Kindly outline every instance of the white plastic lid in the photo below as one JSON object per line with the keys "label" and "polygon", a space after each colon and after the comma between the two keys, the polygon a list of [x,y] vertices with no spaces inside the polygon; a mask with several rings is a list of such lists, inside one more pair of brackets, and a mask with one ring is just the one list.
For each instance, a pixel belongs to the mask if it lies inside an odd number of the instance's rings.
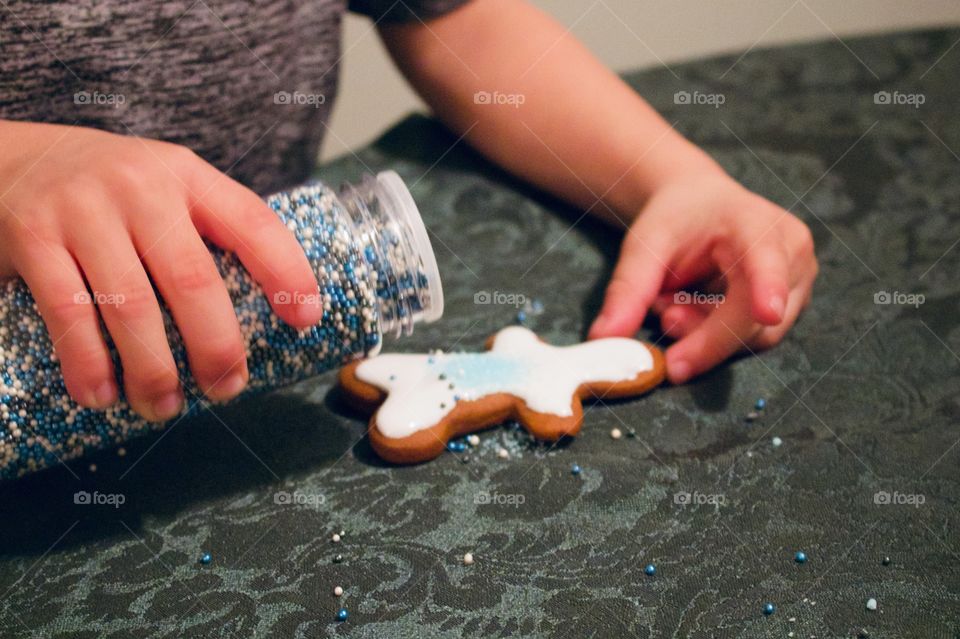
{"label": "white plastic lid", "polygon": [[382,190],[382,196],[389,204],[389,210],[394,211],[399,219],[412,233],[411,240],[414,244],[414,249],[421,259],[427,283],[429,298],[423,300],[423,311],[418,319],[428,323],[436,321],[442,316],[444,309],[444,298],[439,271],[434,251],[421,215],[408,189],[400,176],[395,171],[382,171],[376,175],[377,184]]}

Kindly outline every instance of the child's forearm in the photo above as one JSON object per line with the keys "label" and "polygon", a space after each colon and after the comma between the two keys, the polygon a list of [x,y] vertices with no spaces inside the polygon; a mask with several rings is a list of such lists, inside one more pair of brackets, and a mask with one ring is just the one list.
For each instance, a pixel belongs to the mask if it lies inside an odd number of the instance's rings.
{"label": "child's forearm", "polygon": [[480,151],[511,172],[610,221],[620,218],[626,224],[632,219],[655,188],[679,172],[694,169],[720,170],[706,154],[683,138],[641,98],[546,14],[518,0],[475,0],[463,8],[430,23],[383,27],[383,38],[401,69],[442,119]]}

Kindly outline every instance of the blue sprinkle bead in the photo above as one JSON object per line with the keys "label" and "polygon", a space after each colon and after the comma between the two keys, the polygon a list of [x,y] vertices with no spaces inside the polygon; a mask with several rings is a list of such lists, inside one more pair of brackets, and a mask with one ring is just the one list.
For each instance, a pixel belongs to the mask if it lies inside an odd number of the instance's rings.
{"label": "blue sprinkle bead", "polygon": [[763,614],[767,616],[774,614],[776,609],[773,603],[766,603],[763,608]]}
{"label": "blue sprinkle bead", "polygon": [[336,617],[337,621],[342,622],[348,619],[349,614],[346,608],[342,608],[338,610]]}
{"label": "blue sprinkle bead", "polygon": [[[249,382],[244,395],[275,389],[335,368],[346,362],[379,351],[384,334],[409,334],[415,321],[435,319],[443,301],[425,230],[416,228],[416,212],[387,210],[388,195],[398,188],[396,174],[382,174],[336,192],[318,182],[269,196],[267,203],[301,245],[318,278],[319,289],[312,299],[292,299],[290,293],[277,293],[271,301],[235,255],[210,246],[211,253],[233,304],[248,356]],[[54,348],[29,288],[20,278],[0,283],[0,479],[11,479],[162,428],[163,424],[149,423],[131,410],[124,397],[106,412],[83,408],[69,398]],[[168,309],[161,301],[162,318],[187,401],[182,416],[203,412],[202,393],[191,374],[184,343]],[[281,321],[270,306],[299,302],[322,306],[323,320],[303,332]],[[122,291],[79,292],[73,302],[94,305],[123,304]],[[123,388],[119,355],[108,339],[119,387]]]}
{"label": "blue sprinkle bead", "polygon": [[516,322],[519,324],[523,324],[527,319],[527,315],[525,311],[521,310],[517,312],[516,318]]}
{"label": "blue sprinkle bead", "polygon": [[644,569],[645,574],[649,576],[654,576],[656,573],[656,568],[654,564],[648,564]]}
{"label": "blue sprinkle bead", "polygon": [[577,464],[573,464],[571,468],[571,474],[577,476],[575,475],[579,475],[582,471],[581,467]]}
{"label": "blue sprinkle bead", "polygon": [[212,559],[212,557],[210,553],[203,553],[199,559],[199,563],[203,565],[207,565],[211,563]]}
{"label": "blue sprinkle bead", "polygon": [[806,562],[807,558],[805,552],[801,551],[797,551],[794,558],[796,563],[800,563],[801,564]]}
{"label": "blue sprinkle bead", "polygon": [[448,450],[455,453],[464,452],[467,446],[462,442],[456,441],[450,441],[447,446]]}
{"label": "blue sprinkle bead", "polygon": [[761,411],[765,409],[766,403],[765,399],[761,398],[760,398],[756,400],[755,407],[756,410]]}

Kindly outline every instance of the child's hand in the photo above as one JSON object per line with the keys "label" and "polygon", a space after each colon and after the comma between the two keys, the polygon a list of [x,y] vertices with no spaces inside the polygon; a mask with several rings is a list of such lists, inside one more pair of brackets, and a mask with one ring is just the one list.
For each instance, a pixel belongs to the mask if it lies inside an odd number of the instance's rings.
{"label": "child's hand", "polygon": [[20,274],[29,286],[54,344],[69,393],[83,406],[105,409],[119,398],[112,364],[98,321],[101,316],[122,359],[126,396],[133,409],[149,420],[162,421],[180,412],[184,398],[151,281],[169,306],[188,351],[190,366],[200,387],[211,399],[225,400],[241,392],[248,378],[245,348],[230,298],[201,236],[235,253],[273,301],[277,292],[286,291],[294,301],[310,294],[311,305],[276,305],[275,312],[289,323],[303,328],[321,319],[316,278],[298,242],[261,199],[184,148],[170,143],[120,136],[86,128],[0,121],[0,278]]}
{"label": "child's hand", "polygon": [[[800,220],[762,197],[748,191],[720,171],[677,177],[656,189],[624,239],[621,255],[606,293],[604,304],[590,331],[590,338],[635,334],[648,310],[658,313],[664,333],[680,340],[667,350],[668,376],[676,384],[706,371],[742,349],[765,349],[781,340],[809,300],[818,269],[810,230]],[[676,293],[699,284],[704,284],[711,294]]]}

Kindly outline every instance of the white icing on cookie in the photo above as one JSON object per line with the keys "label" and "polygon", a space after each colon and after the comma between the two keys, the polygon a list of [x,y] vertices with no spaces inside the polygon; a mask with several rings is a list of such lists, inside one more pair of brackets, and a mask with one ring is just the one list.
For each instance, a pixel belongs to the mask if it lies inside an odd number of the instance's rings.
{"label": "white icing on cookie", "polygon": [[579,385],[589,382],[618,382],[631,380],[641,373],[652,370],[654,365],[651,353],[641,342],[626,338],[606,338],[564,347],[551,346],[539,340],[533,332],[521,326],[512,326],[497,332],[492,350],[481,353],[387,354],[368,359],[356,367],[357,378],[386,392],[387,397],[377,414],[377,426],[382,434],[391,438],[403,438],[437,424],[451,411],[458,400],[473,400],[495,393],[507,393],[522,399],[529,408],[537,412],[563,416],[572,415],[572,399]]}

